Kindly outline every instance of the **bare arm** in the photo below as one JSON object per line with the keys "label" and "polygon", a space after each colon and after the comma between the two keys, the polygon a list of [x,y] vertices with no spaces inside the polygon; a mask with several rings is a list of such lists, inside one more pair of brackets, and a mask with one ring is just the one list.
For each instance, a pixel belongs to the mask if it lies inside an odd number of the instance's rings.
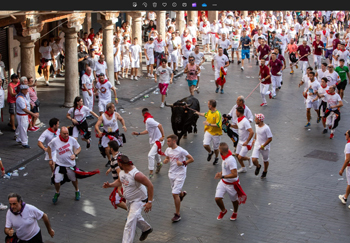
{"label": "bare arm", "polygon": [[339,175],[342,176],[343,172],[347,166],[350,161],[350,154],[348,154],[350,153],[346,154],[346,157],[343,165],[340,171],[339,170]]}
{"label": "bare arm", "polygon": [[49,219],[46,213],[45,212],[42,218],[44,222],[48,232],[52,238],[53,238],[53,237],[55,233],[53,229],[52,229],[50,224]]}
{"label": "bare arm", "polygon": [[113,187],[117,187],[122,186],[122,182],[121,184],[119,177],[118,179],[111,183],[107,182],[104,183],[102,187],[105,188]]}
{"label": "bare arm", "polygon": [[122,127],[126,133],[127,129],[125,125],[125,121],[122,117],[118,112],[115,112],[117,116],[117,120],[118,120],[121,122],[122,126]]}
{"label": "bare arm", "polygon": [[135,180],[140,183],[147,187],[148,201],[145,205],[144,207],[145,207],[144,211],[147,212],[151,211],[153,198],[153,185],[151,182],[143,173],[140,172],[135,175]]}
{"label": "bare arm", "polygon": [[158,130],[159,129],[162,135],[162,139],[161,137],[160,141],[163,141],[165,136],[164,135],[164,130],[161,124],[159,122],[158,126]]}
{"label": "bare arm", "polygon": [[167,155],[163,162],[163,164],[167,164],[170,160],[170,159]]}

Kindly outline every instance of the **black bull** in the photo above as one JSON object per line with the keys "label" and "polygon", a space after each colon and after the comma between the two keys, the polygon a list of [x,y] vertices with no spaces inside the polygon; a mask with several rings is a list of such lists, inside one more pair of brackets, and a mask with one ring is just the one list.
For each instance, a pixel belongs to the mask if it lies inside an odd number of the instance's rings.
{"label": "black bull", "polygon": [[182,136],[187,136],[187,133],[192,133],[192,131],[197,134],[197,127],[196,123],[199,116],[194,111],[200,111],[200,105],[198,100],[194,96],[190,96],[177,101],[171,105],[167,105],[165,102],[165,106],[171,107],[172,113],[171,117],[171,121],[172,127],[174,134],[178,136],[177,144],[179,145],[180,140]]}

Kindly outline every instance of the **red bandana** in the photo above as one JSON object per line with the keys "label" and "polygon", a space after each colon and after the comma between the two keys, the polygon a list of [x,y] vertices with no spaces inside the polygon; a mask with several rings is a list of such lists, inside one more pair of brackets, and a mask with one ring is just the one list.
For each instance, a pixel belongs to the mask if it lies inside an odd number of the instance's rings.
{"label": "red bandana", "polygon": [[109,80],[105,79],[102,83],[99,79],[99,82],[102,84],[104,84]]}
{"label": "red bandana", "polygon": [[326,35],[326,30],[323,30],[323,35]]}
{"label": "red bandana", "polygon": [[191,46],[192,45],[186,45],[187,50],[190,50]]}
{"label": "red bandana", "polygon": [[333,94],[329,93],[329,90],[327,90],[326,93],[330,95],[335,95],[337,93],[334,92]]}
{"label": "red bandana", "polygon": [[204,24],[203,22],[203,27],[204,29],[207,25],[208,24]]}
{"label": "red bandana", "polygon": [[350,143],[350,140],[348,140],[347,143]]}
{"label": "red bandana", "polygon": [[99,63],[103,65],[104,62],[101,62],[99,59],[98,61]]}
{"label": "red bandana", "polygon": [[110,117],[112,117],[114,113],[115,112],[111,113],[107,112],[109,111],[105,111],[105,114]]}
{"label": "red bandana", "polygon": [[59,139],[63,142],[67,143],[69,139],[69,137],[66,139],[62,139],[64,138],[60,135],[59,134]]}
{"label": "red bandana", "polygon": [[148,118],[153,118],[153,116],[148,112],[147,111],[144,115],[144,122],[145,124]]}
{"label": "red bandana", "polygon": [[226,156],[221,155],[222,159],[223,160],[224,160],[233,154],[232,153],[229,149],[227,156],[226,154]]}
{"label": "red bandana", "polygon": [[327,86],[327,84],[324,86],[321,85],[322,88],[326,88]]}
{"label": "red bandana", "polygon": [[157,38],[158,43],[161,43],[162,41],[162,39],[158,40]]}
{"label": "red bandana", "polygon": [[48,130],[56,135],[57,135],[57,131],[53,131],[52,128],[48,128]]}
{"label": "red bandana", "polygon": [[239,122],[244,118],[246,117],[244,116],[237,118],[238,123]]}

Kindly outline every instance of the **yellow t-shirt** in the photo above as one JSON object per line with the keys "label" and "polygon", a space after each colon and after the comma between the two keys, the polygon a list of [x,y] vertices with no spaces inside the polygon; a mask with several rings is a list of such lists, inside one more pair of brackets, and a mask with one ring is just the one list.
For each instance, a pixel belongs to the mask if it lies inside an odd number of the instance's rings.
{"label": "yellow t-shirt", "polygon": [[211,124],[216,124],[220,127],[208,126],[205,125],[204,130],[204,131],[208,131],[211,135],[222,135],[222,125],[221,112],[217,110],[213,112],[209,110],[209,111],[205,113],[206,121]]}

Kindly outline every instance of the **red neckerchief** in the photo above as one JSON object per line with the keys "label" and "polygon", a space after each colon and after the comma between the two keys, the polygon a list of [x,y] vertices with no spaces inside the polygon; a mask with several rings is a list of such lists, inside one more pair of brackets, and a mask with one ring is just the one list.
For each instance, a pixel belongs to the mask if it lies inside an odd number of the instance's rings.
{"label": "red neckerchief", "polygon": [[227,156],[226,154],[226,156],[221,155],[222,159],[223,160],[224,160],[233,154],[232,153],[229,149]]}
{"label": "red neckerchief", "polygon": [[104,84],[109,80],[105,79],[102,83],[99,79],[99,82],[102,84]]}
{"label": "red neckerchief", "polygon": [[309,23],[307,23],[307,26],[309,26]]}
{"label": "red neckerchief", "polygon": [[158,40],[157,38],[157,42],[160,43],[162,42],[162,39]]}
{"label": "red neckerchief", "polygon": [[62,139],[64,138],[60,135],[59,134],[59,139],[63,142],[67,143],[69,139],[69,137],[66,139]]}
{"label": "red neckerchief", "polygon": [[326,30],[323,30],[323,35],[327,34],[326,33]]}
{"label": "red neckerchief", "polygon": [[323,88],[322,84],[321,86],[324,90],[327,86],[327,83]]}
{"label": "red neckerchief", "polygon": [[348,140],[347,143],[350,143],[350,140]]}
{"label": "red neckerchief", "polygon": [[110,117],[112,117],[114,113],[115,112],[111,113],[107,112],[109,111],[105,111],[105,114]]}
{"label": "red neckerchief", "polygon": [[77,107],[76,109],[79,110],[79,113],[80,111],[83,107],[82,105],[81,107]]}
{"label": "red neckerchief", "polygon": [[327,90],[326,93],[330,95],[335,95],[337,93],[334,92],[333,94],[329,93],[329,90]]}
{"label": "red neckerchief", "polygon": [[144,115],[144,122],[145,124],[148,118],[153,118],[153,116],[148,112],[147,111]]}
{"label": "red neckerchief", "polygon": [[98,61],[99,63],[103,65],[103,61],[102,63],[99,59]]}
{"label": "red neckerchief", "polygon": [[203,28],[207,26],[208,25],[203,23]]}
{"label": "red neckerchief", "polygon": [[126,27],[122,27],[123,30],[126,30]]}
{"label": "red neckerchief", "polygon": [[[242,106],[244,110],[246,108],[245,104]],[[265,66],[266,66],[266,65],[265,64]]]}
{"label": "red neckerchief", "polygon": [[85,71],[84,75],[87,75],[88,77],[92,74],[88,75]]}
{"label": "red neckerchief", "polygon": [[48,128],[48,130],[56,135],[57,135],[57,131],[54,131],[50,128]]}
{"label": "red neckerchief", "polygon": [[183,37],[187,37],[189,35],[187,34],[188,35],[183,34]]}
{"label": "red neckerchief", "polygon": [[187,50],[190,50],[191,46],[192,45],[186,45]]}
{"label": "red neckerchief", "polygon": [[244,118],[246,117],[244,116],[237,118],[238,123],[239,122]]}

